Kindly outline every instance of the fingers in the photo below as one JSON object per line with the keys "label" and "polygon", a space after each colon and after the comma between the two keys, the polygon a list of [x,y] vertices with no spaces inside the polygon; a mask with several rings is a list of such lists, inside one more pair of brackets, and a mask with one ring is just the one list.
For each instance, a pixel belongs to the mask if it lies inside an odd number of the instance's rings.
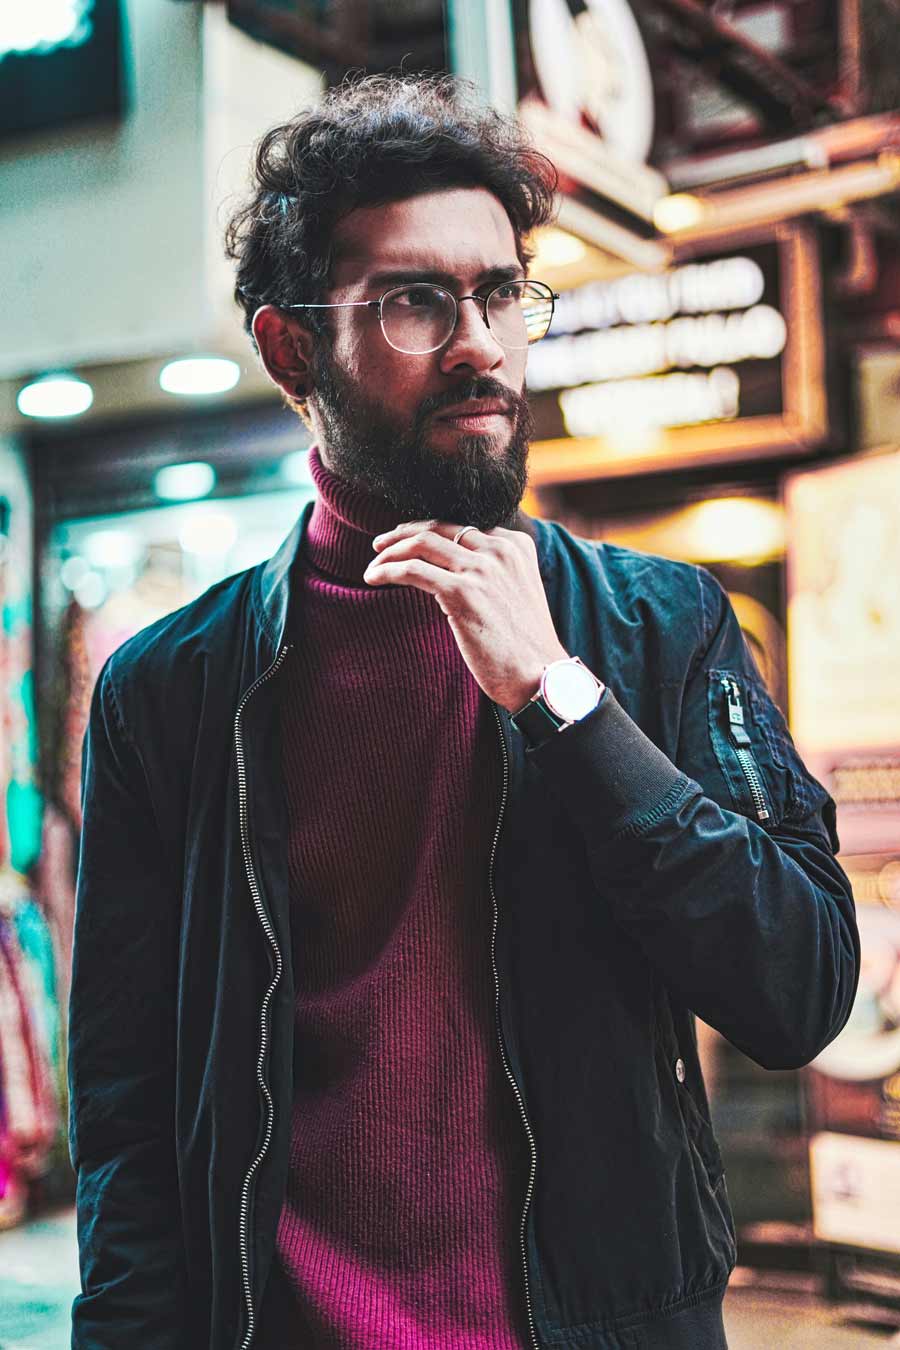
{"label": "fingers", "polygon": [[452,534],[444,532],[456,529],[452,526],[444,525],[440,530],[422,529],[396,537],[395,532],[383,537],[385,541],[379,548],[375,561],[381,566],[382,559],[388,558],[392,561],[415,557],[452,570],[457,570],[466,563],[467,558],[474,550],[475,540],[470,532],[458,544],[454,544]]}
{"label": "fingers", "polygon": [[[457,524],[443,521],[431,520],[405,522],[394,529],[374,538],[373,547],[379,553],[400,540],[411,537],[430,535],[446,539],[452,543],[456,534],[464,528],[464,523]],[[467,531],[457,546],[473,548],[477,542],[483,543],[485,539],[490,539],[497,531],[481,531],[474,527],[465,527]]]}

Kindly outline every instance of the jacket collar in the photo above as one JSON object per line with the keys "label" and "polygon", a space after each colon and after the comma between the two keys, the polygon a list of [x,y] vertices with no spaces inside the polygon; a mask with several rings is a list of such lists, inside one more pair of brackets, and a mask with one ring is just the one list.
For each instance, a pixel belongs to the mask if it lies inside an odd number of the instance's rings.
{"label": "jacket collar", "polygon": [[[299,551],[315,503],[315,498],[305,505],[291,531],[272,557],[255,569],[252,603],[255,616],[265,636],[271,645],[273,657],[282,647],[287,629],[291,597],[291,582],[292,568]],[[514,528],[529,534],[534,539],[538,553],[539,568],[546,585],[551,581],[553,571],[550,527],[545,522],[530,516],[520,509],[517,514]]]}
{"label": "jacket collar", "polygon": [[315,504],[315,498],[306,504],[291,531],[273,556],[265,563],[256,568],[255,586],[253,592],[253,606],[256,618],[272,645],[274,652],[281,650],[287,625],[291,591],[290,584],[291,570],[299,549]]}

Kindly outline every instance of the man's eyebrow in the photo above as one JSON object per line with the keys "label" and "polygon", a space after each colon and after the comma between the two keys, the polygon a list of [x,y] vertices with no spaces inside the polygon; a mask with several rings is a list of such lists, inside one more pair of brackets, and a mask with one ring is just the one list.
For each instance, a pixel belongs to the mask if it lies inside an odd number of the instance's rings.
{"label": "man's eyebrow", "polygon": [[[429,282],[450,288],[459,284],[459,277],[441,269],[421,269],[410,267],[376,272],[367,277],[367,286],[387,286],[398,285],[408,282]],[[491,283],[498,284],[508,280],[524,279],[525,273],[521,264],[497,265],[482,271],[475,280],[478,287]]]}

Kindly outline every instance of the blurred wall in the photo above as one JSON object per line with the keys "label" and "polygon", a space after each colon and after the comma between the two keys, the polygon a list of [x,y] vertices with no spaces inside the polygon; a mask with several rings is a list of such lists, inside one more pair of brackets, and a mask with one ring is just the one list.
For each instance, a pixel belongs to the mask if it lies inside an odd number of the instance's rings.
{"label": "blurred wall", "polygon": [[246,343],[231,298],[232,271],[222,256],[222,224],[228,199],[244,186],[251,144],[270,124],[316,98],[322,85],[319,73],[231,28],[219,7],[165,0],[123,0],[127,112],[121,123],[84,124],[49,134],[9,140],[0,149],[0,254],[6,262],[3,290],[5,322],[0,331],[0,378],[41,372],[54,367],[108,362],[236,344],[243,354]]}
{"label": "blurred wall", "polygon": [[16,319],[0,330],[0,374],[12,375],[70,363],[111,360],[187,344],[203,320],[204,293],[201,240],[203,154],[201,112],[202,6],[161,0],[125,0],[123,11],[128,112],[119,124],[88,124],[5,144],[1,163],[4,209],[0,216],[0,253],[6,261],[4,309]]}
{"label": "blurred wall", "polygon": [[206,191],[204,209],[207,278],[217,336],[226,342],[235,335],[242,345],[246,342],[232,297],[234,283],[233,266],[224,256],[221,237],[230,208],[246,188],[253,143],[270,127],[320,98],[324,78],[319,70],[251,38],[229,24],[224,7],[206,5],[204,9],[203,39],[204,65],[203,84],[205,135]]}

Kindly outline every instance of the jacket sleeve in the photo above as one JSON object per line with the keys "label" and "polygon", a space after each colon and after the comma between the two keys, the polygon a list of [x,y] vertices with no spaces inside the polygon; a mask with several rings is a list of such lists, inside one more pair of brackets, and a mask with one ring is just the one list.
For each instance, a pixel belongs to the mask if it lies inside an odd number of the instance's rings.
{"label": "jacket sleeve", "polygon": [[68,1059],[70,1157],[77,1174],[77,1220],[82,1289],[72,1306],[72,1350],[118,1350],[130,1343],[144,1350],[176,1350],[184,1345],[184,1275],[174,1135],[174,1045],[178,895],[167,867],[139,754],[127,735],[107,663],[95,688],[82,757],[82,833],[77,882]]}
{"label": "jacket sleeve", "polygon": [[[859,975],[859,942],[850,883],[834,856],[838,848],[833,801],[803,765],[753,663],[727,596],[708,573],[697,569],[704,638],[683,687],[676,763],[654,745],[607,688],[598,708],[581,721],[527,753],[578,826],[598,895],[683,1003],[765,1068],[791,1068],[807,1064],[836,1036],[849,1016]],[[740,707],[743,723],[732,729],[729,700]]]}

